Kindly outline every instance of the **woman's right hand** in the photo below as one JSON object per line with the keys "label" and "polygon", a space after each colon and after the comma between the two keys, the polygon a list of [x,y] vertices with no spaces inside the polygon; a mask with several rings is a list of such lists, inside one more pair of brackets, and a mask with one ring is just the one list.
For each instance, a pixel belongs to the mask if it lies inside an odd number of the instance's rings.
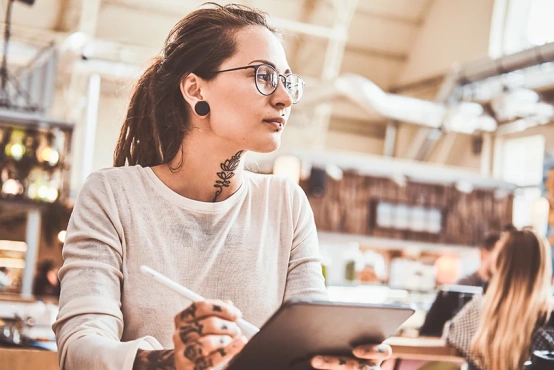
{"label": "woman's right hand", "polygon": [[241,316],[240,311],[229,302],[217,300],[207,300],[199,302],[195,302],[175,317],[175,331],[173,337],[175,366],[177,370],[208,370],[227,362],[234,356],[241,351],[248,340],[243,336],[236,322]]}

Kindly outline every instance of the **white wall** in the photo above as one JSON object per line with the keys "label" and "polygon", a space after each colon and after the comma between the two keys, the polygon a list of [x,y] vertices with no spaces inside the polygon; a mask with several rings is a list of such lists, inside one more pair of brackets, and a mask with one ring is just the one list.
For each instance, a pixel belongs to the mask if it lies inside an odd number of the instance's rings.
{"label": "white wall", "polygon": [[449,71],[455,63],[463,63],[487,57],[489,48],[489,37],[493,10],[494,0],[435,0],[428,16],[416,39],[410,52],[409,59],[400,76],[398,83],[403,84],[415,81]]}

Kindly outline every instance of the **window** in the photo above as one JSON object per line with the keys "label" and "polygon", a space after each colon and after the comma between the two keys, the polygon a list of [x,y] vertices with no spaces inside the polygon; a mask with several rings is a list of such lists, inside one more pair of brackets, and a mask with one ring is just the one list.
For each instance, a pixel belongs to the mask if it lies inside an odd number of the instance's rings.
{"label": "window", "polygon": [[490,57],[495,58],[515,53],[538,45],[542,45],[550,42],[554,42],[554,23],[551,18],[554,13],[554,1],[550,0],[495,0],[495,4],[491,23],[489,53]]}
{"label": "window", "polygon": [[545,150],[545,137],[542,135],[529,136],[509,139],[505,140],[504,144],[502,160],[502,178],[506,181],[524,187],[540,187],[543,176],[543,169]]}
{"label": "window", "polygon": [[554,42],[554,23],[553,19],[554,11],[554,1],[550,0],[531,0],[531,5],[528,18],[527,35],[528,41],[533,45],[542,45],[550,42]]}
{"label": "window", "polygon": [[534,220],[534,213],[538,202],[541,198],[541,186],[543,179],[543,169],[545,153],[545,137],[541,135],[523,137],[508,139],[504,142],[502,162],[502,178],[506,181],[522,187],[516,191],[514,198],[513,209],[513,224],[517,227],[522,227],[532,225],[536,225],[536,220]]}

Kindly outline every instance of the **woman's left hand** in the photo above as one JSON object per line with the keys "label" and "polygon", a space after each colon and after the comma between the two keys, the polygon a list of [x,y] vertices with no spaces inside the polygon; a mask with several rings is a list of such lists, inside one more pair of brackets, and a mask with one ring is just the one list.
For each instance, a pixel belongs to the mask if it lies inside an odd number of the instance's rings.
{"label": "woman's left hand", "polygon": [[317,356],[313,357],[311,361],[311,366],[316,369],[341,370],[367,370],[378,369],[381,362],[391,357],[392,353],[391,346],[384,344],[378,345],[366,345],[360,346],[354,349],[353,352],[354,357]]}

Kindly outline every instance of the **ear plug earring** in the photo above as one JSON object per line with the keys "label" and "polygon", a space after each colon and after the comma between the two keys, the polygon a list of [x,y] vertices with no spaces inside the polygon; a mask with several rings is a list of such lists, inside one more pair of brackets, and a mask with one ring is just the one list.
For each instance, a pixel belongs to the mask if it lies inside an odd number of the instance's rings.
{"label": "ear plug earring", "polygon": [[200,101],[196,103],[194,109],[196,113],[200,116],[206,116],[210,111],[210,107],[208,103],[204,101]]}

